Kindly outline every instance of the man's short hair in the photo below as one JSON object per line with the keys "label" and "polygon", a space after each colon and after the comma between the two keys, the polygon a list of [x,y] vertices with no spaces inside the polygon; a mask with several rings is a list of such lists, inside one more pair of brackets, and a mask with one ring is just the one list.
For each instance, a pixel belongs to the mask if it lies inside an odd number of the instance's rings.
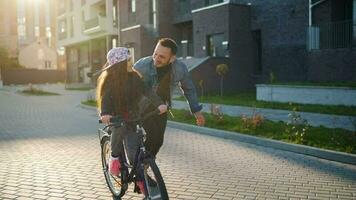
{"label": "man's short hair", "polygon": [[177,46],[176,42],[173,39],[169,38],[163,38],[159,40],[158,43],[159,44],[165,47],[170,48],[173,55],[176,55],[177,51]]}

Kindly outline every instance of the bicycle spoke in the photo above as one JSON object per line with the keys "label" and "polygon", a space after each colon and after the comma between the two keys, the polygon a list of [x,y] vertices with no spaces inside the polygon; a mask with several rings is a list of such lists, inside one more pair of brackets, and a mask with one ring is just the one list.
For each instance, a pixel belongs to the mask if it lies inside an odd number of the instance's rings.
{"label": "bicycle spoke", "polygon": [[120,173],[119,176],[114,176],[110,173],[108,165],[109,165],[109,163],[111,152],[110,138],[108,136],[101,141],[102,153],[102,163],[104,175],[108,186],[114,197],[120,197],[124,194],[126,190],[126,185],[125,188],[123,183],[122,182],[122,178]]}

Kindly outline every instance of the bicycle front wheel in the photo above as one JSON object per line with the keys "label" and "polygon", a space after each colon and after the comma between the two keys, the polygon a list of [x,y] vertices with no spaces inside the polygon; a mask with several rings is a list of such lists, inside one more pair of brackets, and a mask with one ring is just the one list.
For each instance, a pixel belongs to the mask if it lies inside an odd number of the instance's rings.
{"label": "bicycle front wheel", "polygon": [[103,170],[106,182],[111,192],[115,198],[119,198],[123,196],[125,192],[127,187],[127,183],[124,183],[122,173],[121,175],[121,171],[118,176],[113,176],[109,171],[109,164],[111,153],[111,148],[110,137],[103,137],[101,140],[101,148],[102,152],[101,153]]}
{"label": "bicycle front wheel", "polygon": [[155,200],[153,199],[167,200],[169,199],[165,184],[159,169],[156,164],[153,158],[148,158],[144,160],[144,174],[143,172],[146,192],[145,193],[145,199],[150,199]]}

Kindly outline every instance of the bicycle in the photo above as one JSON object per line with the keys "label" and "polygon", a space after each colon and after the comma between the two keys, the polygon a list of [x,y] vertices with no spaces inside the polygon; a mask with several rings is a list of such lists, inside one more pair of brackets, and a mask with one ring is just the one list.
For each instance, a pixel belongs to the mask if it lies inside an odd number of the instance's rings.
{"label": "bicycle", "polygon": [[[126,192],[130,183],[134,183],[139,176],[143,179],[145,191],[143,193],[145,197],[143,199],[153,199],[169,200],[168,195],[163,178],[153,156],[146,150],[144,145],[145,135],[142,125],[145,119],[155,114],[159,114],[159,110],[155,110],[137,119],[125,122],[121,119],[116,117],[111,118],[110,123],[103,128],[98,130],[98,132],[101,148],[101,157],[103,170],[106,182],[115,200],[116,199],[120,199]],[[110,140],[112,131],[111,127],[124,125],[129,122],[133,122],[136,123],[136,133],[138,133],[139,139],[139,144],[133,163],[129,163],[128,154],[124,140],[122,141],[124,146],[121,158],[121,164],[123,167],[121,168],[118,176],[113,176],[109,171],[109,159],[111,155],[111,145]],[[100,119],[98,123],[101,123]]]}

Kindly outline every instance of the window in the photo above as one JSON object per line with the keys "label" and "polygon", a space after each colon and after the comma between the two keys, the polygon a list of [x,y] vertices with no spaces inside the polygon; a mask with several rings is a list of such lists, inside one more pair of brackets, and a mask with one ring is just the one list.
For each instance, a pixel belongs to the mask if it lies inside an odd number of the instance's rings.
{"label": "window", "polygon": [[60,22],[60,33],[65,33],[66,31],[66,21],[64,20]]}
{"label": "window", "polygon": [[228,48],[227,50],[228,42],[226,41],[224,41],[224,34],[222,33],[218,34],[209,35],[207,38],[207,54],[208,56],[217,57],[228,57]]}
{"label": "window", "polygon": [[35,37],[39,37],[40,35],[40,27],[39,26],[35,26],[34,29]]}
{"label": "window", "polygon": [[117,12],[117,1],[114,1],[113,4],[112,10],[113,22],[113,26],[116,27],[118,26],[117,19],[118,19]]}
{"label": "window", "polygon": [[[309,51],[315,49],[329,49],[344,48],[348,48],[356,46],[356,33],[355,35],[356,27],[355,23],[356,17],[355,18],[356,0],[347,0],[339,1],[341,0],[319,1],[313,0],[312,3],[322,2],[330,2],[328,3],[314,5],[312,10],[310,10],[311,14],[311,24],[308,28],[307,43],[307,48]],[[325,17],[327,13],[329,17]]]}
{"label": "window", "polygon": [[66,36],[67,32],[67,28],[66,25],[67,27],[66,20],[65,19],[61,20],[58,24],[58,32],[59,30],[58,35],[59,39],[64,39],[68,36]]}
{"label": "window", "polygon": [[20,41],[26,40],[26,26],[23,24],[19,24],[18,27],[18,36]]}
{"label": "window", "polygon": [[112,40],[112,48],[116,48],[117,46],[117,40],[118,39],[114,38]]}
{"label": "window", "polygon": [[85,12],[83,9],[81,12],[81,19],[83,27],[84,25],[85,20],[86,22],[85,17]]}
{"label": "window", "polygon": [[353,45],[356,46],[356,0],[353,0]]}
{"label": "window", "polygon": [[73,0],[69,0],[69,10],[72,11],[73,11],[74,5],[74,4]]}
{"label": "window", "polygon": [[48,46],[51,47],[51,36],[52,38],[51,28],[50,27],[46,27],[46,36],[48,40]]}
{"label": "window", "polygon": [[131,13],[135,13],[136,11],[136,0],[129,0],[129,12]]}
{"label": "window", "polygon": [[75,17],[73,16],[71,16],[70,27],[70,37],[73,37],[74,35],[74,29]]}
{"label": "window", "polygon": [[18,38],[21,42],[22,41],[26,40],[26,14],[25,7],[22,0],[21,2],[20,0],[18,2],[17,13],[18,11],[17,18],[17,22],[18,26],[17,27],[18,34]]}
{"label": "window", "polygon": [[156,0],[150,0],[150,10],[149,23],[153,25],[153,28],[156,29],[157,27],[157,7]]}
{"label": "window", "polygon": [[252,32],[253,39],[254,57],[254,74],[261,74],[262,72],[262,45],[261,30],[255,30],[253,31]]}
{"label": "window", "polygon": [[51,61],[47,60],[45,62],[45,67],[46,69],[50,69],[51,67]]}
{"label": "window", "polygon": [[59,3],[58,8],[58,15],[59,15],[63,14],[66,10],[66,4],[65,6],[66,1],[62,0],[60,1],[58,1],[58,5]]}

